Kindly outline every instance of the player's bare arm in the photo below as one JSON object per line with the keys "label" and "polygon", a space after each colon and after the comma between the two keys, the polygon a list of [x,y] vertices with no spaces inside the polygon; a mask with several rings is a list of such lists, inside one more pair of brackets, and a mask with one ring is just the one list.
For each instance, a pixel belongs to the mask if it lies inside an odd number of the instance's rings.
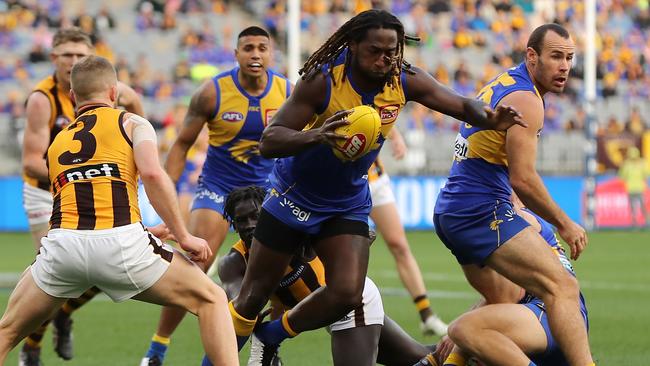
{"label": "player's bare arm", "polygon": [[118,81],[117,85],[119,98],[118,99],[117,104],[125,108],[129,112],[134,113],[141,116],[145,115],[143,106],[140,98],[136,91],[129,86],[123,83]]}
{"label": "player's bare arm", "polygon": [[180,245],[189,255],[192,260],[199,262],[205,262],[211,255],[211,251],[205,240],[190,235],[183,223],[178,206],[174,187],[168,176],[162,168],[158,156],[156,134],[150,123],[142,117],[129,113],[124,118],[125,131],[133,144],[134,158],[136,166],[142,180],[144,187],[153,207],[165,223]]}
{"label": "player's bare arm", "polygon": [[327,143],[334,146],[337,139],[345,137],[334,133],[335,129],[347,123],[344,117],[348,114],[346,110],[335,114],[326,121],[321,128],[302,131],[316,112],[323,102],[323,98],[326,93],[326,84],[328,80],[320,73],[311,79],[300,80],[290,96],[273,118],[272,122],[264,131],[260,144],[260,153],[267,158],[276,158],[294,155],[316,144]]}
{"label": "player's bare arm", "polygon": [[234,299],[239,294],[246,269],[246,264],[240,253],[233,250],[231,250],[228,254],[219,260],[218,267],[218,274],[222,284],[222,286],[226,293],[229,300]]}
{"label": "player's bare arm", "polygon": [[196,141],[203,127],[208,120],[212,118],[215,112],[216,98],[216,89],[212,80],[206,80],[192,96],[188,110],[185,117],[183,126],[176,140],[173,144],[168,154],[165,164],[165,168],[171,179],[175,182],[179,179],[185,167],[186,158],[188,151]]}
{"label": "player's bare arm", "polygon": [[506,130],[514,125],[526,126],[526,122],[521,117],[519,111],[504,102],[494,110],[484,103],[478,100],[464,97],[437,81],[428,73],[416,67],[412,67],[412,73],[407,73],[406,87],[409,99],[432,109],[481,128],[500,130]]}
{"label": "player's bare arm", "polygon": [[397,128],[392,128],[388,135],[388,139],[390,143],[392,154],[395,159],[400,160],[404,158],[406,154],[408,149],[401,133]]}
{"label": "player's bare arm", "polygon": [[502,102],[512,105],[520,110],[523,117],[529,124],[529,128],[523,128],[516,126],[508,130],[506,137],[506,152],[508,159],[508,168],[511,186],[524,205],[557,227],[560,235],[570,247],[572,259],[577,259],[587,243],[587,239],[584,229],[575,223],[562,211],[549,194],[541,178],[537,172],[535,166],[538,142],[538,135],[543,125],[544,112],[542,100],[530,92],[521,91],[512,93],[505,97]]}
{"label": "player's bare arm", "polygon": [[50,141],[50,136],[49,121],[52,113],[50,103],[47,97],[43,94],[39,92],[33,92],[28,99],[26,109],[26,124],[24,133],[23,152],[22,160],[24,169],[26,174],[41,181],[49,182],[48,171],[44,157]]}

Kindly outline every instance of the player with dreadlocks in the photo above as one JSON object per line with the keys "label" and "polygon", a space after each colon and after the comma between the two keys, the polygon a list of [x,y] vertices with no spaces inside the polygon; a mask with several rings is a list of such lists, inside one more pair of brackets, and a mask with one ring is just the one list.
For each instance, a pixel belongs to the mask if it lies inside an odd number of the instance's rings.
{"label": "player with dreadlocks", "polygon": [[[262,156],[278,158],[270,177],[272,189],[263,204],[250,253],[249,263],[238,297],[231,302],[230,307],[240,345],[252,333],[257,316],[282,278],[296,248],[308,237],[325,268],[327,286],[321,287],[277,320],[262,324],[255,333],[265,344],[276,344],[301,332],[322,327],[337,321],[353,310],[357,322],[364,323],[363,293],[369,257],[368,223],[371,201],[366,174],[407,101],[415,101],[433,109],[484,128],[504,130],[515,124],[525,125],[517,111],[505,105],[493,110],[482,102],[462,97],[439,83],[426,72],[403,62],[405,36],[403,25],[394,15],[382,10],[369,10],[354,17],[337,30],[316,53],[311,56],[301,71],[303,78],[264,132],[260,145]],[[382,120],[378,148],[352,163],[341,161],[332,153],[332,148],[342,136],[333,131],[349,122],[345,119],[349,109],[361,105],[371,105],[377,110]],[[375,342],[379,335],[378,328],[373,335]]]}

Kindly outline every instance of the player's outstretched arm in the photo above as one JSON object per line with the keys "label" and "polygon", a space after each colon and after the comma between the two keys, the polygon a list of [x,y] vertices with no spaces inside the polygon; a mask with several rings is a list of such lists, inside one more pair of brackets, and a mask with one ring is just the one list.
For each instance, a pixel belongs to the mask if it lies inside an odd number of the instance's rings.
{"label": "player's outstretched arm", "polygon": [[326,94],[327,79],[320,73],[311,79],[299,81],[290,96],[273,118],[271,123],[264,131],[260,144],[260,151],[263,156],[269,158],[284,157],[294,155],[316,144],[325,143],[333,145],[337,138],[345,138],[334,133],[335,128],[348,123],[345,119],[348,111],[342,111],[336,114],[326,121],[321,128],[302,131],[322,105]]}
{"label": "player's outstretched arm", "polygon": [[129,86],[122,82],[118,81],[117,85],[119,98],[117,104],[124,107],[128,112],[134,113],[141,116],[145,116],[144,110],[141,99],[138,93]]}
{"label": "player's outstretched arm", "polygon": [[206,80],[192,96],[188,110],[184,120],[183,126],[169,152],[165,164],[165,168],[171,179],[175,182],[179,179],[185,167],[187,153],[190,148],[196,141],[205,123],[214,117],[216,105],[216,96],[217,92],[212,80]]}
{"label": "player's outstretched arm", "polygon": [[26,124],[24,134],[22,162],[23,168],[28,176],[35,178],[40,181],[49,182],[48,170],[44,156],[48,148],[50,137],[49,123],[51,112],[51,106],[47,97],[43,94],[39,92],[34,92],[29,96],[26,107]]}
{"label": "player's outstretched arm", "polygon": [[413,73],[407,73],[406,90],[408,99],[417,102],[431,109],[438,111],[475,126],[487,129],[505,130],[514,125],[527,126],[517,109],[504,104],[493,111],[489,106],[479,100],[463,97],[451,89],[435,80],[431,75],[417,67],[413,67]]}
{"label": "player's outstretched arm", "polygon": [[165,223],[182,248],[187,252],[192,260],[200,262],[206,261],[211,255],[211,251],[205,240],[190,235],[183,222],[178,205],[174,187],[170,179],[161,166],[158,155],[156,134],[150,123],[142,117],[129,113],[125,118],[124,127],[133,144],[134,160],[148,197],[155,210]]}
{"label": "player's outstretched arm", "polygon": [[245,273],[246,269],[246,264],[240,253],[232,249],[228,254],[219,260],[218,265],[218,274],[222,283],[222,287],[225,291],[229,301],[232,300],[239,294]]}
{"label": "player's outstretched arm", "polygon": [[571,258],[576,260],[587,244],[587,238],[584,229],[570,219],[551,197],[535,167],[537,154],[538,137],[543,125],[544,112],[542,100],[529,92],[520,91],[512,93],[503,98],[502,102],[515,106],[519,109],[530,127],[526,128],[515,126],[509,130],[506,136],[506,152],[508,160],[508,168],[511,186],[525,206],[558,228],[558,232],[571,248]]}

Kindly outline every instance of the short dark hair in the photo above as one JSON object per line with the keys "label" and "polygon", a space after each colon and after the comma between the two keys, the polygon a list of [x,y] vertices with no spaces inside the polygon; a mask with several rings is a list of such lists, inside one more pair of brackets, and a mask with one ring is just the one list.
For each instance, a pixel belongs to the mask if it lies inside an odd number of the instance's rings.
{"label": "short dark hair", "polygon": [[61,44],[69,42],[76,43],[82,43],[86,44],[89,48],[93,47],[90,36],[77,27],[69,27],[67,28],[63,28],[58,30],[53,37],[52,44],[53,48]]}
{"label": "short dark hair", "polygon": [[543,45],[544,38],[547,32],[551,31],[557,34],[563,38],[567,40],[570,36],[569,32],[563,27],[556,23],[548,23],[540,26],[535,29],[531,34],[528,40],[527,46],[535,50],[537,54],[541,54]]}
{"label": "short dark hair", "polygon": [[246,187],[236,188],[231,191],[228,195],[225,201],[224,206],[224,217],[231,225],[235,215],[235,207],[238,203],[249,199],[255,201],[260,207],[267,192],[261,187],[251,185]]}
{"label": "short dark hair", "polygon": [[263,36],[270,39],[270,36],[268,32],[264,29],[258,26],[251,26],[246,28],[239,33],[238,38],[239,39],[246,36]]}

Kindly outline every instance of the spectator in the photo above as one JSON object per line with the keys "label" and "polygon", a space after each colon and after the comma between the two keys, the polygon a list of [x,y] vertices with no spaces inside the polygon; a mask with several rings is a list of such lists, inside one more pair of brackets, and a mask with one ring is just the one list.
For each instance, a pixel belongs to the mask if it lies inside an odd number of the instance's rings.
{"label": "spectator", "polygon": [[640,211],[642,217],[645,222],[645,227],[650,227],[650,216],[644,198],[644,194],[646,190],[647,183],[646,182],[650,174],[646,161],[641,156],[637,147],[629,147],[627,150],[626,158],[619,170],[619,176],[624,182],[629,202],[629,207],[634,225],[637,227],[643,227],[643,221],[637,221],[637,210]]}

